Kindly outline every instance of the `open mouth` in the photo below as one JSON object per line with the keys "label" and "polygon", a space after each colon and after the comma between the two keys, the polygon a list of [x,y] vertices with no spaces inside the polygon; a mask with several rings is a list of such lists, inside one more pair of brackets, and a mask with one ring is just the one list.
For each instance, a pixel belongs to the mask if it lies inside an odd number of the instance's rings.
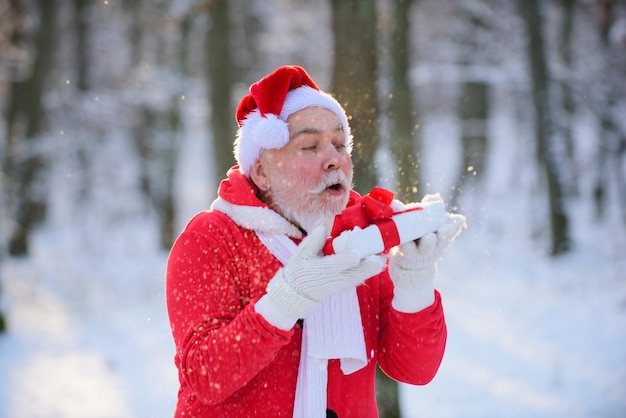
{"label": "open mouth", "polygon": [[324,190],[332,195],[340,195],[343,193],[344,187],[342,183],[334,183],[329,186]]}
{"label": "open mouth", "polygon": [[329,193],[332,195],[341,195],[346,192],[349,188],[349,186],[344,176],[340,173],[333,173],[327,178],[319,183],[316,187],[309,189],[309,193],[318,194],[325,193],[323,192]]}

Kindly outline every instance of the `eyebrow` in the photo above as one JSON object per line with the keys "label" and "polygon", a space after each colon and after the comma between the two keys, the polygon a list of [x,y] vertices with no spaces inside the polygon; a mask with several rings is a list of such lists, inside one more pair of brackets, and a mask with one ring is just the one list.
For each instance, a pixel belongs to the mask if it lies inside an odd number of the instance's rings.
{"label": "eyebrow", "polygon": [[[321,132],[319,129],[312,127],[304,127],[299,130],[295,132],[291,135],[289,139],[293,139],[302,134],[318,134]],[[343,125],[339,122],[335,128],[335,132],[342,132],[343,130]]]}

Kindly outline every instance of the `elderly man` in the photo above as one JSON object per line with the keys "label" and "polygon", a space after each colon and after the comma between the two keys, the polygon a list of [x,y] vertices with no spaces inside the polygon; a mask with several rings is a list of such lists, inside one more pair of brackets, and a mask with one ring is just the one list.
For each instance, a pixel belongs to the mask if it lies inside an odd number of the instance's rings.
{"label": "elderly man", "polygon": [[377,417],[375,375],[377,364],[391,379],[421,386],[432,380],[441,363],[446,341],[446,328],[440,294],[433,288],[437,261],[463,227],[464,217],[448,213],[444,225],[435,232],[394,248],[390,253],[362,258],[351,251],[325,256],[321,253],[336,215],[360,197],[351,189],[353,168],[350,155],[352,143],[347,117],[337,101],[319,89],[302,67],[288,66],[279,68],[251,86],[249,94],[242,99],[235,114],[240,128],[234,145],[237,162],[220,185],[218,195],[210,210],[195,215],[175,242],[168,261],[166,282],[167,304],[176,349],[175,362],[181,379],[175,417]]}

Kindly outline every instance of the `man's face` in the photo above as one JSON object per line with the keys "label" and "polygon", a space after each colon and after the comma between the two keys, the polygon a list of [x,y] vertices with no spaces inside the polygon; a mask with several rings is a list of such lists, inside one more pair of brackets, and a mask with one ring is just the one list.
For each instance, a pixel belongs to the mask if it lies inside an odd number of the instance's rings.
{"label": "man's face", "polygon": [[266,171],[269,178],[270,198],[276,210],[288,219],[298,224],[307,231],[321,223],[328,224],[347,204],[352,181],[352,162],[346,147],[346,137],[339,119],[332,111],[319,107],[309,107],[292,114],[287,120],[290,138],[286,146],[277,150],[266,150],[263,157],[268,162]]}

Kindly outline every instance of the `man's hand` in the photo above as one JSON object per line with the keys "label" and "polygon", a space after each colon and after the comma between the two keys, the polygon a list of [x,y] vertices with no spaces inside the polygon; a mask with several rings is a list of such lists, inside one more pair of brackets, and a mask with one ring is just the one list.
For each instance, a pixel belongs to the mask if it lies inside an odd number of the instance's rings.
{"label": "man's hand", "polygon": [[276,317],[276,306],[289,321],[280,321],[284,326],[293,325],[297,319],[307,317],[324,298],[360,284],[365,280],[381,272],[384,267],[384,258],[379,256],[374,256],[361,260],[357,254],[350,252],[326,256],[320,255],[327,238],[324,228],[320,227],[311,232],[300,244],[287,264],[277,272],[268,284],[267,300],[257,302],[256,310],[265,316],[267,320],[279,325],[269,317]]}
{"label": "man's hand", "polygon": [[[395,309],[405,312],[416,312],[432,304],[434,300],[434,279],[436,275],[436,266],[437,262],[466,225],[466,221],[463,215],[447,213],[445,224],[436,231],[428,234],[418,240],[406,243],[392,249],[389,264],[389,273],[395,287],[394,298],[392,302]],[[426,202],[441,198],[437,195],[426,195],[422,202]]]}

